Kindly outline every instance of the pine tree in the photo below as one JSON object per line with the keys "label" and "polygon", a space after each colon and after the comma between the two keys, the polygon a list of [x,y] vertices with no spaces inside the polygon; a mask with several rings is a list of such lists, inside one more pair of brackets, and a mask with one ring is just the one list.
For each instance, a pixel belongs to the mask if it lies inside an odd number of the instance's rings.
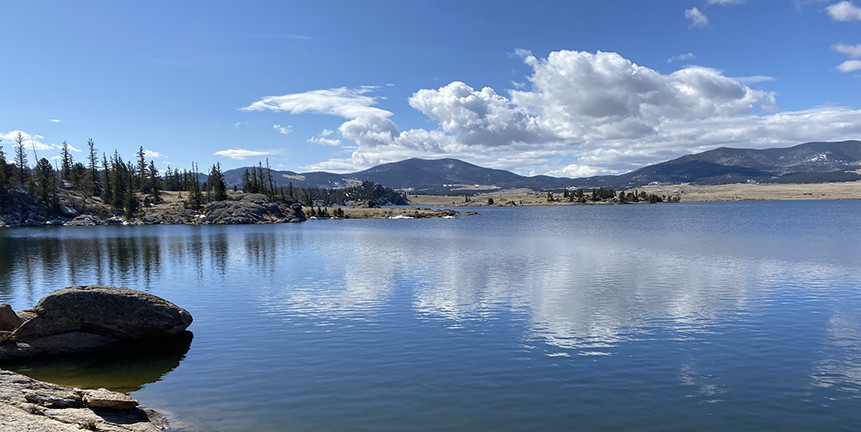
{"label": "pine tree", "polygon": [[[89,159],[88,174],[84,182],[85,184],[84,191],[92,196],[101,196],[103,190],[101,180],[99,176],[97,155],[93,139],[88,139]],[[104,166],[106,169],[107,165],[106,160],[104,160]]]}
{"label": "pine tree", "polygon": [[24,139],[22,133],[18,132],[16,139],[15,152],[16,173],[15,182],[19,185],[24,185],[27,179],[27,174],[28,170],[27,165],[27,158],[24,149]]}
{"label": "pine tree", "polygon": [[103,153],[102,163],[103,167],[103,176],[102,176],[100,196],[105,204],[110,204],[113,199],[113,191],[111,181],[111,171],[105,154]]}
{"label": "pine tree", "polygon": [[220,163],[217,163],[212,166],[207,185],[207,199],[210,201],[224,201],[227,197],[226,187],[223,174],[221,170]]}
{"label": "pine tree", "polygon": [[151,202],[155,204],[161,202],[160,189],[159,179],[158,175],[158,171],[155,166],[153,161],[151,160],[148,167],[147,173],[149,193],[150,195],[149,197]]}
{"label": "pine tree", "polygon": [[143,189],[144,187],[144,180],[146,177],[147,167],[148,167],[145,159],[146,153],[141,145],[137,154],[138,158],[134,177],[136,182],[136,190],[146,193]]}
{"label": "pine tree", "polygon": [[57,178],[53,169],[49,161],[42,157],[38,162],[34,170],[33,183],[34,196],[37,201],[45,205],[50,214],[58,214],[60,209],[59,206],[59,195],[57,185]]}
{"label": "pine tree", "polygon": [[62,144],[61,153],[61,178],[67,181],[71,181],[71,178],[73,163],[72,157],[69,151],[68,143],[65,140]]}

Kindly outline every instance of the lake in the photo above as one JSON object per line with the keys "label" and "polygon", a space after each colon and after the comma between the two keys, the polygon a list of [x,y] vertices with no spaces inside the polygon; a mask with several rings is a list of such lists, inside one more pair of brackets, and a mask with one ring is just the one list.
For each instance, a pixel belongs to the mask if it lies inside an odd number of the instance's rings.
{"label": "lake", "polygon": [[0,230],[0,300],[18,309],[30,307],[52,290],[74,284],[109,284],[144,290],[172,301],[194,314],[192,343],[170,355],[92,358],[85,361],[25,365],[22,371],[38,378],[78,385],[105,386],[126,391],[143,403],[168,414],[188,431],[600,431],[857,430],[861,413],[861,201],[804,202],[685,203],[670,205],[480,208],[480,215],[451,220],[331,220],[279,225],[22,228]]}

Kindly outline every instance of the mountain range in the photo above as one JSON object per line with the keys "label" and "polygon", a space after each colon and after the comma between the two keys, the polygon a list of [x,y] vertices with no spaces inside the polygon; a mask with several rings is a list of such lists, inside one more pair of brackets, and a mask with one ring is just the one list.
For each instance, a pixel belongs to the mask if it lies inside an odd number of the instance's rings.
{"label": "mountain range", "polygon": [[[756,149],[720,148],[648,166],[620,175],[577,178],[565,178],[545,176],[523,176],[504,170],[485,168],[455,159],[428,160],[415,158],[379,165],[359,172],[344,174],[321,172],[300,173],[273,170],[272,174],[277,185],[286,187],[290,184],[299,188],[343,188],[369,181],[412,193],[450,194],[518,188],[526,188],[538,191],[553,190],[574,187],[586,189],[599,187],[619,189],[627,189],[655,183],[723,184],[749,182],[772,183],[814,183],[836,181],[852,181],[861,179],[861,141],[852,140],[839,142],[811,142],[787,148]],[[242,185],[242,177],[247,167],[224,171],[225,180],[229,187]]]}

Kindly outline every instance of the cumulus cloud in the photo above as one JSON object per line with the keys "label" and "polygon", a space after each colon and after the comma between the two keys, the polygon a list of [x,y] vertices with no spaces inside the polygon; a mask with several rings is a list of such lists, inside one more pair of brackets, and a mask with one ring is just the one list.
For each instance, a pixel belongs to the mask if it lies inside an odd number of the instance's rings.
{"label": "cumulus cloud", "polygon": [[[0,133],[0,141],[14,145],[16,145],[18,136],[20,134],[23,140],[23,144],[27,151],[55,151],[62,148],[62,144],[50,144],[44,142],[45,137],[38,134],[33,134],[18,130],[14,130],[6,133]],[[81,151],[70,145],[69,150],[78,152]]]}
{"label": "cumulus cloud", "polygon": [[[322,139],[354,142],[354,146],[341,146],[349,154],[308,166],[308,169],[347,172],[413,157],[436,158],[453,157],[493,168],[507,169],[524,174],[532,172],[575,177],[587,175],[618,173],[688,154],[725,146],[760,148],[794,145],[805,141],[849,139],[861,135],[861,111],[837,107],[791,112],[776,112],[777,103],[774,93],[749,87],[753,83],[773,80],[763,76],[732,78],[718,70],[697,66],[684,67],[667,74],[636,64],[616,53],[555,51],[543,59],[521,49],[517,53],[532,70],[522,89],[510,90],[503,94],[489,87],[475,88],[457,80],[436,89],[419,89],[409,99],[409,105],[437,124],[437,128],[400,130],[386,110],[382,114],[357,110],[351,118],[343,112],[331,114],[347,118],[336,130],[326,130],[310,141],[326,145]],[[366,108],[377,101],[371,92],[356,95],[365,98]]]}
{"label": "cumulus cloud", "polygon": [[163,157],[165,156],[161,153],[157,151],[148,149],[144,149],[144,154],[146,158],[158,158]]}
{"label": "cumulus cloud", "polygon": [[216,155],[225,157],[236,160],[243,160],[249,157],[260,156],[264,156],[272,153],[265,151],[257,151],[238,148],[233,149],[221,150],[214,153]]}
{"label": "cumulus cloud", "polygon": [[838,70],[845,73],[857,71],[861,71],[861,60],[848,60],[837,66]]}
{"label": "cumulus cloud", "polygon": [[826,7],[826,12],[830,15],[832,19],[839,21],[852,21],[861,20],[861,8],[848,1],[842,1]]}
{"label": "cumulus cloud", "polygon": [[841,43],[839,43],[832,46],[835,51],[845,54],[853,59],[861,57],[861,44],[854,45],[850,45]]}
{"label": "cumulus cloud", "polygon": [[691,27],[705,27],[709,22],[708,17],[696,7],[685,10],[685,17],[691,20]]}
{"label": "cumulus cloud", "polygon": [[538,143],[550,141],[556,137],[540,123],[535,115],[530,115],[526,108],[512,104],[509,99],[496,93],[493,89],[486,87],[478,91],[461,82],[454,82],[436,90],[419,90],[410,99],[410,105],[441,125],[443,131],[458,136],[460,142],[469,145],[489,147],[507,146],[517,143]]}

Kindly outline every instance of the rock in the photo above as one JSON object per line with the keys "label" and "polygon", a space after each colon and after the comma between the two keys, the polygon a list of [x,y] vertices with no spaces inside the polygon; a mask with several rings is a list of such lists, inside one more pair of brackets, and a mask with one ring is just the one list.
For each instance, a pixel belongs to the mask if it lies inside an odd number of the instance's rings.
{"label": "rock", "polygon": [[180,334],[192,323],[192,316],[185,310],[162,298],[146,293],[126,288],[99,286],[74,286],[55,291],[40,300],[32,310],[37,315],[27,320],[12,333],[18,341],[80,331],[110,336],[120,340],[132,341],[172,336]]}
{"label": "rock", "polygon": [[0,303],[0,331],[10,331],[14,330],[21,325],[22,321],[17,314],[13,310],[10,305]]}
{"label": "rock", "polygon": [[[87,407],[83,401],[87,393],[101,394],[101,390],[80,390],[39,381],[5,370],[0,370],[0,431],[57,432],[79,432],[86,429],[108,432],[157,432],[169,429],[169,425],[163,416],[147,408],[141,407],[120,410],[98,407]],[[131,399],[121,393],[118,397],[111,396],[107,399]],[[103,400],[99,397],[92,400]]]}
{"label": "rock", "polygon": [[64,223],[64,226],[94,226],[101,225],[101,221],[98,217],[91,215],[86,214],[84,215],[80,215],[69,221]]}
{"label": "rock", "polygon": [[85,390],[84,395],[82,399],[84,404],[91,408],[118,410],[132,409],[139,405],[138,401],[124,394],[101,388],[97,390]]}
{"label": "rock", "polygon": [[56,388],[40,389],[39,390],[29,389],[22,390],[25,399],[29,402],[39,405],[48,407],[71,408],[79,408],[84,406],[81,393],[75,391],[57,390]]}
{"label": "rock", "polygon": [[0,343],[0,360],[11,360],[24,359],[45,356],[76,354],[102,350],[121,345],[123,341],[110,336],[78,331],[26,339],[18,342],[12,332],[9,340],[14,343]]}

